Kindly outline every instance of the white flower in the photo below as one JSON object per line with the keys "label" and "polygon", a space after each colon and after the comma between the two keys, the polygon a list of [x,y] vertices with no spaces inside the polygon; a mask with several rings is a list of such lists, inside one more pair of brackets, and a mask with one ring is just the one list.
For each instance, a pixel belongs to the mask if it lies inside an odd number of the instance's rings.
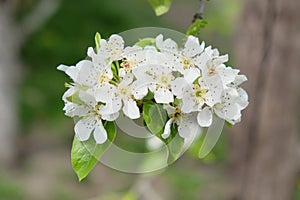
{"label": "white flower", "polygon": [[131,83],[132,83],[133,79],[133,75],[131,74],[127,74],[126,76],[122,78],[121,82],[117,84],[117,86],[109,84],[99,88],[95,91],[95,96],[97,100],[106,104],[104,107],[104,113],[113,113],[117,112],[121,109],[122,103],[123,101],[123,106],[122,110],[125,115],[132,119],[136,119],[140,117],[140,112],[136,102],[133,98],[133,91]]}
{"label": "white flower", "polygon": [[120,65],[119,76],[122,77],[126,75],[127,73],[131,73],[133,68],[137,67],[142,63],[144,62],[144,53],[142,48],[138,46],[135,46],[131,47],[126,47],[123,54],[122,55],[122,61]]}
{"label": "white flower", "polygon": [[220,101],[221,94],[224,89],[220,78],[216,76],[213,77],[205,78],[199,78],[196,84],[192,79],[188,82],[183,78],[178,78],[178,81],[175,80],[172,84],[172,91],[177,97],[182,99],[182,112],[189,113],[195,111],[201,111],[203,106],[205,104],[211,107]]}
{"label": "white flower", "polygon": [[134,97],[137,99],[141,99],[148,93],[148,89],[152,92],[154,93],[154,98],[157,103],[168,103],[173,102],[174,98],[173,93],[170,91],[171,87],[171,81],[174,80],[174,76],[172,74],[172,70],[169,68],[163,65],[159,66],[160,65],[149,65],[141,67],[140,67],[133,71],[134,74],[137,79],[134,83]]}
{"label": "white flower", "polygon": [[241,110],[242,110],[247,107],[248,103],[248,96],[246,92],[241,88],[236,88],[238,89],[233,88],[229,88],[225,90],[224,91],[221,98],[221,103],[215,105],[214,107],[214,111],[220,118],[224,119],[229,122],[229,123],[234,124],[240,121],[241,115]]}
{"label": "white flower", "polygon": [[107,133],[104,127],[103,128],[102,120],[113,121],[118,118],[118,113],[104,114],[102,114],[102,111],[103,105],[97,103],[94,97],[88,93],[82,91],[79,93],[79,97],[84,103],[83,107],[81,107],[82,111],[82,113],[78,116],[82,118],[76,123],[76,124],[74,128],[75,134],[78,140],[83,141],[84,141],[88,140],[92,132],[96,143],[100,144],[104,143],[107,139]]}
{"label": "white flower", "polygon": [[108,62],[110,63],[113,61],[121,60],[124,49],[124,42],[123,38],[120,35],[114,34],[110,36],[111,37],[107,41],[103,39],[100,40],[100,47],[97,53],[103,56],[110,61]]}
{"label": "white flower", "polygon": [[103,62],[101,66],[99,62],[97,66],[96,67],[92,61],[84,60],[82,65],[79,71],[77,80],[75,81],[78,83],[82,85],[87,86],[94,87],[92,86],[98,87],[108,83],[113,77],[113,73],[110,67],[111,66],[108,66],[104,63]]}
{"label": "white flower", "polygon": [[170,119],[167,122],[164,129],[162,136],[164,139],[168,138],[171,132],[171,127],[173,123],[177,124],[178,126],[178,132],[181,138],[187,139],[193,136],[198,132],[199,132],[200,128],[196,120],[196,113],[185,113],[181,112],[180,107],[180,106],[173,107],[168,104],[164,104],[164,108],[167,112]]}
{"label": "white flower", "polygon": [[169,38],[164,41],[163,42],[163,37],[164,36],[160,35],[156,37],[156,44],[160,51],[164,53],[172,62],[170,64],[173,69],[180,72],[180,73],[184,74],[196,66],[197,61],[198,62],[200,55],[203,50],[205,45],[203,41],[200,46],[198,38],[191,36],[188,37],[183,49],[181,50],[178,49],[177,43]]}
{"label": "white flower", "polygon": [[[85,109],[85,108],[82,104],[78,104],[83,102],[74,103],[75,98],[76,94],[80,94],[79,93],[80,88],[76,85],[71,87],[64,93],[62,98],[65,103],[65,105],[63,109],[65,111],[65,115],[71,117],[80,116],[86,114]],[[71,99],[71,100],[69,99],[70,97]]]}
{"label": "white flower", "polygon": [[85,63],[85,61],[81,61],[77,63],[76,66],[72,66],[60,65],[57,67],[57,69],[63,71],[75,82],[77,81],[79,72],[81,68]]}

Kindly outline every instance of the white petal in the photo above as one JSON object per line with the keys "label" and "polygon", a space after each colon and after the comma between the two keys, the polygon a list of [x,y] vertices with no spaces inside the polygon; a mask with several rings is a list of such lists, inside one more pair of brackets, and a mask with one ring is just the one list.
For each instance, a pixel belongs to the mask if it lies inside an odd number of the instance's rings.
{"label": "white petal", "polygon": [[195,57],[194,59],[195,65],[199,67],[202,71],[203,74],[203,70],[207,70],[207,64],[208,60],[210,60],[212,58],[210,54],[206,51],[205,51],[201,53],[200,56]]}
{"label": "white petal", "polygon": [[89,139],[91,133],[95,127],[96,121],[93,117],[88,117],[90,118],[82,119],[76,123],[75,128],[74,126],[75,135],[79,141],[85,141]]}
{"label": "white petal", "polygon": [[116,86],[115,86],[111,84],[106,84],[100,87],[95,90],[95,99],[100,102],[107,103],[111,102],[111,101],[114,97],[117,90]]}
{"label": "white petal", "polygon": [[228,54],[220,56],[214,58],[213,61],[214,65],[217,66],[228,61]]}
{"label": "white petal", "polygon": [[69,116],[70,117],[79,116],[83,116],[87,115],[90,110],[90,109],[85,106],[81,105],[78,105],[74,103],[66,102],[64,107],[63,110],[65,111],[65,115]]}
{"label": "white petal", "polygon": [[164,131],[162,135],[162,138],[166,139],[167,138],[168,138],[171,132],[171,126],[174,119],[172,118],[168,120],[164,128]]}
{"label": "white petal", "polygon": [[69,102],[66,102],[64,107],[63,110],[65,111],[65,115],[70,117],[79,116],[84,116],[91,110],[86,107],[81,105],[79,105]]}
{"label": "white petal", "polygon": [[103,144],[107,139],[107,133],[101,121],[102,120],[98,120],[98,121],[95,126],[94,134],[94,138],[97,144]]}
{"label": "white petal", "polygon": [[77,82],[77,79],[80,68],[80,65],[75,67],[76,66],[71,66],[69,67],[65,65],[60,65],[56,68],[59,70],[63,71],[75,82]]}
{"label": "white petal", "polygon": [[191,91],[188,91],[184,93],[182,100],[182,106],[181,108],[182,112],[186,113],[190,113],[190,112],[194,111],[195,106],[195,102],[193,98],[191,98],[190,93],[191,95]]}
{"label": "white petal", "polygon": [[70,67],[62,64],[57,67],[58,70],[66,72],[66,70]]}
{"label": "white petal", "polygon": [[68,101],[67,98],[72,96],[78,91],[78,87],[72,86],[74,87],[69,88],[67,91],[66,90],[62,97],[63,102],[64,101]]}
{"label": "white petal", "polygon": [[211,110],[207,107],[206,106],[203,110],[199,111],[198,116],[197,114],[197,118],[198,124],[202,127],[209,127],[212,123],[212,114]]}
{"label": "white petal", "polygon": [[203,51],[203,47],[201,46],[200,46],[198,38],[193,36],[189,36],[185,44],[183,52],[184,56],[186,56],[190,58],[194,57],[195,55],[199,54]]}
{"label": "white petal", "polygon": [[89,93],[85,91],[80,91],[79,94],[79,98],[83,101],[88,105],[93,107],[94,106],[98,103],[96,101],[94,97],[95,96],[93,96]]}
{"label": "white petal", "polygon": [[172,93],[172,92],[167,89],[163,88],[159,88],[158,90],[154,91],[154,98],[157,103],[169,103],[174,101],[174,97]]}
{"label": "white petal", "polygon": [[136,119],[140,117],[140,112],[138,107],[135,101],[130,98],[126,99],[128,100],[124,100],[124,105],[123,110],[124,114],[130,118],[131,119]]}
{"label": "white petal", "polygon": [[119,71],[119,75],[120,77],[124,77],[127,73],[125,69],[123,68],[122,67]]}
{"label": "white petal", "polygon": [[218,72],[222,79],[224,85],[226,85],[234,81],[236,77],[237,73],[238,72],[230,67],[225,67],[224,65],[220,65],[220,66],[221,67],[217,68]]}
{"label": "white petal", "polygon": [[247,92],[243,89],[242,88],[238,88],[237,90],[239,95],[239,100],[238,98],[237,102],[241,107],[241,109],[243,109],[247,107],[249,103],[248,100],[248,96]]}
{"label": "white petal", "polygon": [[200,128],[195,118],[196,118],[195,116],[191,114],[188,114],[184,116],[182,121],[179,122],[178,128],[178,132],[180,136],[181,137],[185,139],[195,136],[199,131],[199,127]]}
{"label": "white petal", "polygon": [[111,101],[106,102],[106,104],[100,108],[99,114],[100,113],[102,115],[108,115],[113,114],[119,112],[119,110],[120,110],[122,106],[121,99],[120,97],[115,97],[111,99],[109,100]]}
{"label": "white petal", "polygon": [[91,86],[95,85],[97,81],[98,75],[98,74],[94,67],[93,68],[93,63],[90,61],[85,60],[80,62],[77,65],[81,66],[81,68],[78,74],[78,83],[83,84],[81,85]]}
{"label": "white petal", "polygon": [[176,51],[178,47],[177,48],[177,43],[171,39],[169,38],[164,41],[163,42],[163,37],[161,34],[156,37],[156,46],[162,51]]}
{"label": "white petal", "polygon": [[79,72],[80,68],[81,67],[69,67],[66,72],[66,74],[68,74],[73,81],[76,82],[77,82]]}
{"label": "white petal", "polygon": [[235,103],[232,104],[228,105],[230,106],[227,106],[223,109],[225,114],[225,118],[227,119],[236,120],[240,118],[241,116],[241,109],[239,105]]}
{"label": "white petal", "polygon": [[134,76],[133,78],[133,74],[129,73],[124,76],[122,81],[121,82],[122,85],[130,85],[128,84],[132,83]]}
{"label": "white petal", "polygon": [[238,86],[242,84],[244,82],[248,80],[246,76],[244,75],[237,75],[235,78],[234,82],[233,83],[234,86]]}
{"label": "white petal", "polygon": [[171,83],[171,87],[173,94],[179,98],[180,99],[181,99],[184,92],[184,88],[188,85],[187,81],[184,78],[180,77],[178,78],[177,78],[173,81]]}
{"label": "white petal", "polygon": [[147,95],[148,91],[148,85],[144,83],[141,81],[135,81],[132,85],[132,91],[135,99],[141,99]]}
{"label": "white petal", "polygon": [[[199,82],[200,86],[205,88],[209,90],[208,91],[206,95],[205,94],[206,101],[205,101],[207,105],[208,105],[211,107],[215,105],[217,103],[221,102],[221,96],[224,89],[223,83],[221,78],[217,73],[216,75],[203,79],[203,83],[199,78]],[[204,87],[203,85],[204,82]]]}
{"label": "white petal", "polygon": [[172,106],[169,105],[169,104],[165,104],[164,103],[163,108],[167,111],[168,115],[172,115],[176,113],[176,108]]}
{"label": "white petal", "polygon": [[241,116],[241,109],[239,105],[235,103],[231,103],[231,104],[226,106],[221,104],[217,104],[214,108],[215,113],[221,118],[224,119],[229,122],[234,121],[238,121]]}
{"label": "white petal", "polygon": [[200,70],[197,68],[191,68],[187,70],[186,70],[184,74],[184,77],[186,81],[190,84],[192,84],[200,75]]}
{"label": "white petal", "polygon": [[114,34],[110,36],[108,43],[111,49],[114,50],[123,50],[124,48],[124,42],[123,38],[120,35]]}
{"label": "white petal", "polygon": [[119,112],[115,112],[117,113],[107,114],[103,114],[101,115],[103,120],[111,121],[115,121],[119,116]]}

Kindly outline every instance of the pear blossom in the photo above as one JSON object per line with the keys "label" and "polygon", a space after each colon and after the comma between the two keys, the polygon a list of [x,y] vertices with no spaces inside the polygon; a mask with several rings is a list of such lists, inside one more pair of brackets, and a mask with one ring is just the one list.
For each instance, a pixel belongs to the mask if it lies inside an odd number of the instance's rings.
{"label": "pear blossom", "polygon": [[102,39],[100,41],[100,47],[98,50],[98,54],[104,57],[109,60],[109,64],[110,63],[113,61],[121,60],[123,52],[124,52],[124,43],[125,43],[123,39],[120,35],[114,34],[109,37],[108,41],[104,39]]}
{"label": "pear blossom", "polygon": [[104,114],[102,113],[103,105],[97,103],[97,102],[93,96],[87,92],[81,91],[79,94],[79,98],[83,101],[83,105],[80,105],[76,108],[80,107],[81,111],[80,115],[77,115],[82,118],[76,123],[74,128],[75,134],[78,140],[83,141],[84,141],[88,140],[92,132],[96,143],[100,144],[104,143],[107,139],[107,133],[104,127],[103,128],[102,120],[113,121],[118,118],[118,113]]}
{"label": "pear blossom", "polygon": [[[177,128],[179,136],[185,139],[190,139],[202,127],[211,127],[214,115],[233,124],[241,120],[242,112],[248,105],[248,94],[240,85],[248,79],[239,70],[226,65],[229,55],[220,55],[219,51],[210,46],[206,47],[204,42],[200,42],[198,38],[193,36],[188,36],[183,44],[178,45],[172,38],[165,38],[160,33],[154,40],[155,44],[141,47],[137,44],[132,46],[125,46],[125,42],[120,35],[114,34],[107,40],[101,39],[97,49],[89,47],[87,51],[88,58],[81,60],[74,66],[61,65],[56,68],[66,73],[73,82],[65,84],[68,88],[61,98],[65,104],[63,109],[66,115],[78,120],[74,127],[75,135],[80,141],[87,141],[92,135],[97,144],[103,144],[108,137],[102,122],[116,120],[121,112],[130,119],[137,119],[141,117],[142,105],[148,101],[158,104],[162,104],[167,113],[168,117],[161,136],[166,139],[170,136],[172,125]],[[153,93],[153,97],[148,95]]]}
{"label": "pear blossom", "polygon": [[199,42],[198,38],[197,38],[193,36],[188,36],[186,43],[184,44],[184,48],[181,50],[179,50],[177,45],[175,41],[174,41],[169,38],[164,41],[163,42],[163,37],[164,36],[160,35],[156,37],[156,44],[159,49],[163,52],[168,55],[173,62],[171,63],[174,65],[174,69],[179,72],[183,74],[184,74],[192,68],[194,68],[197,64],[200,56],[204,49],[205,45],[203,41],[200,46]]}
{"label": "pear blossom", "polygon": [[196,113],[183,113],[180,108],[180,106],[173,107],[168,104],[164,104],[164,108],[167,112],[169,117],[169,119],[166,124],[162,136],[165,139],[169,137],[171,132],[171,128],[172,124],[177,123],[179,136],[185,139],[192,137],[195,133],[199,132],[200,128],[197,122],[196,117]]}
{"label": "pear blossom", "polygon": [[134,97],[138,99],[142,98],[147,94],[149,90],[154,93],[154,98],[157,103],[169,103],[174,101],[174,97],[172,92],[170,91],[171,87],[171,83],[175,78],[172,73],[172,69],[169,68],[165,66],[152,65],[148,65],[136,69],[133,73],[137,79],[134,84],[134,91],[135,89]]}
{"label": "pear blossom", "polygon": [[237,89],[233,88],[229,88],[225,90],[224,89],[221,99],[221,103],[215,105],[214,107],[214,111],[216,115],[234,125],[236,123],[240,121],[241,117],[241,111],[247,107],[248,103],[248,96],[246,92],[241,88],[237,88]]}
{"label": "pear blossom", "polygon": [[128,74],[124,77],[123,77],[121,82],[116,85],[116,86],[111,84],[98,88],[95,92],[95,97],[98,101],[103,102],[107,105],[104,106],[104,113],[114,113],[119,112],[121,108],[123,102],[123,107],[122,109],[124,114],[128,117],[132,119],[136,119],[140,117],[140,112],[136,102],[133,97],[133,90],[132,86],[133,76],[132,74]]}

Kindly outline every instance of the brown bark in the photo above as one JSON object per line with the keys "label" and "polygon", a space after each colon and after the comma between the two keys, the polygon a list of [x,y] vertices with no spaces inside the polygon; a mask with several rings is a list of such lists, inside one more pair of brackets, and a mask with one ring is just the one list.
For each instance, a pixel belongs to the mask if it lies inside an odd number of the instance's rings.
{"label": "brown bark", "polygon": [[16,95],[17,89],[17,85],[19,82],[20,76],[20,66],[19,59],[18,55],[20,46],[20,41],[19,32],[13,22],[12,17],[12,5],[14,1],[0,1],[0,166],[9,166],[13,161],[14,156],[16,152],[16,145],[15,141],[17,130],[18,125],[17,108],[17,100]]}
{"label": "brown bark", "polygon": [[243,73],[247,75],[249,80],[244,86],[249,93],[250,105],[244,113],[242,121],[237,127],[233,128],[230,143],[231,147],[230,172],[231,178],[229,199],[240,200],[292,200],[298,177],[299,167],[299,146],[298,129],[299,117],[300,65],[300,0],[246,0],[239,27],[236,40],[236,60]]}

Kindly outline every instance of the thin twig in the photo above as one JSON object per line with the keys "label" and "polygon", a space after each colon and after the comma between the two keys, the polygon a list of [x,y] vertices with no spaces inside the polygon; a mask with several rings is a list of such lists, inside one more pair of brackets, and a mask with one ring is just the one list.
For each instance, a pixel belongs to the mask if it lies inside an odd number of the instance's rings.
{"label": "thin twig", "polygon": [[200,4],[198,9],[194,16],[192,21],[193,23],[198,19],[203,19],[204,17],[203,15],[206,3],[205,0],[199,0],[200,2]]}

